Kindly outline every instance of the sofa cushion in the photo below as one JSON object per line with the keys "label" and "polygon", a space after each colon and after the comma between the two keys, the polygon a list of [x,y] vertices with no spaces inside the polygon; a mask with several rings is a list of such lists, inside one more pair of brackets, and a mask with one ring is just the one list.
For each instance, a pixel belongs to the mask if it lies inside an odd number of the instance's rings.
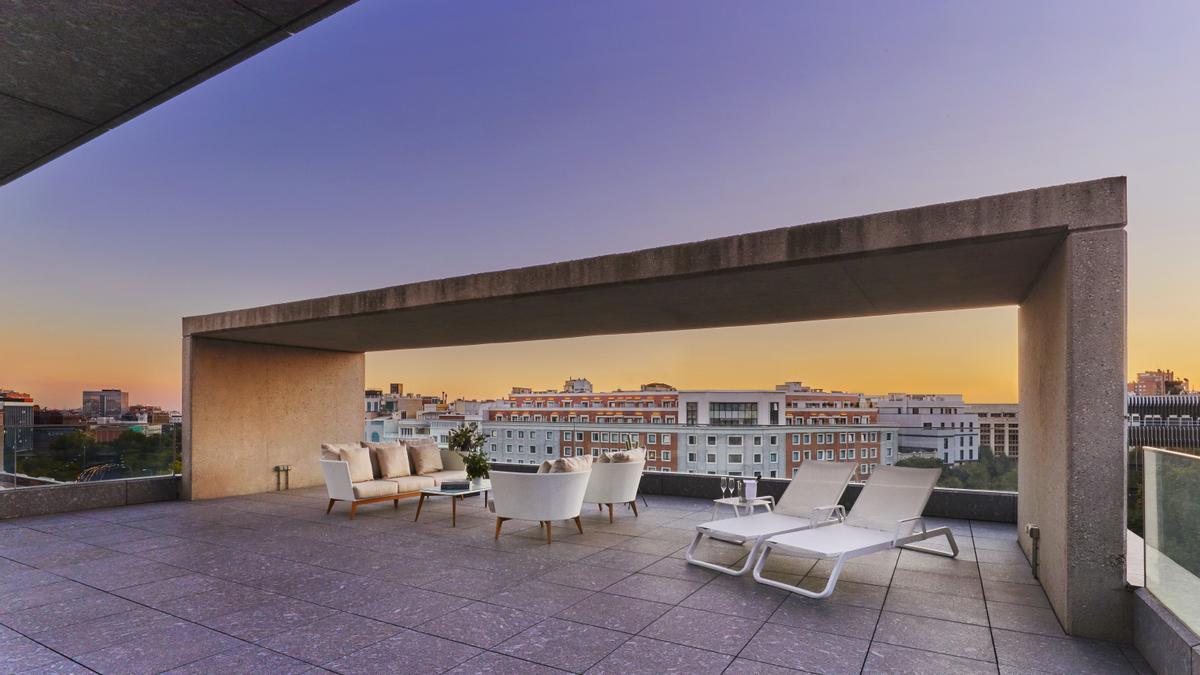
{"label": "sofa cushion", "polygon": [[450,480],[467,480],[466,471],[447,470],[443,470],[424,475],[421,477],[432,478],[438,487],[443,481]]}
{"label": "sofa cushion", "polygon": [[370,458],[370,452],[367,448],[361,447],[343,446],[339,452],[341,459],[349,465],[351,482],[356,483],[374,480],[373,470]]}
{"label": "sofa cushion", "polygon": [[384,496],[393,495],[398,493],[397,485],[394,481],[380,480],[367,480],[369,481],[359,482],[353,485],[354,492],[356,499],[365,499]]}
{"label": "sofa cushion", "polygon": [[585,455],[574,457],[565,457],[559,458],[554,461],[549,473],[585,472],[590,471],[592,457]]}
{"label": "sofa cushion", "polygon": [[419,475],[425,475],[443,470],[443,466],[440,451],[435,441],[431,439],[420,439],[422,440],[407,443],[408,450],[411,463],[411,473]]}
{"label": "sofa cushion", "polygon": [[348,448],[358,447],[358,443],[350,443],[346,444],[338,443],[321,443],[321,460],[343,461],[339,453],[342,448]]}
{"label": "sofa cushion", "polygon": [[411,472],[406,444],[400,442],[390,443],[363,443],[370,449],[379,469],[379,477],[386,479],[408,476]]}
{"label": "sofa cushion", "polygon": [[550,473],[554,463],[554,460],[548,459],[542,462],[537,471],[538,474]]}
{"label": "sofa cushion", "polygon": [[389,481],[395,483],[399,493],[413,493],[425,488],[431,488],[436,486],[436,480],[429,476],[422,476],[411,475],[407,476],[389,479]]}

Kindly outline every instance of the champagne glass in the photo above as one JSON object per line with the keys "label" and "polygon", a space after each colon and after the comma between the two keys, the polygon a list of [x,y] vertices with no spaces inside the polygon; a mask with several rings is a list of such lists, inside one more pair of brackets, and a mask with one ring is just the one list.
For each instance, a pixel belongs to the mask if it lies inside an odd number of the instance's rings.
{"label": "champagne glass", "polygon": [[728,486],[728,478],[725,476],[720,476],[720,483],[722,499],[726,498],[726,494]]}

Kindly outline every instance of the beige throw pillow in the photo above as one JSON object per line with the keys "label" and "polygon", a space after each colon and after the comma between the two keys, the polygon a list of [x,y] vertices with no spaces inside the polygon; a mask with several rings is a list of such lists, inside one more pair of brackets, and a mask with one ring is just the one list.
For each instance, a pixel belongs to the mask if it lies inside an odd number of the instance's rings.
{"label": "beige throw pillow", "polygon": [[431,440],[425,440],[414,443],[408,443],[408,451],[411,463],[412,474],[425,475],[443,470],[440,450],[435,442]]}
{"label": "beige throw pillow", "polygon": [[608,454],[609,462],[619,463],[645,461],[645,449],[635,449],[631,451],[619,451]]}
{"label": "beige throw pillow", "polygon": [[341,461],[339,450],[341,446],[337,446],[325,443],[321,443],[321,459],[324,460]]}
{"label": "beige throw pillow", "polygon": [[362,447],[343,446],[340,451],[341,459],[349,464],[350,477],[352,482],[368,481],[373,480],[374,476],[369,449]]}
{"label": "beige throw pillow", "polygon": [[590,471],[591,465],[591,457],[587,455],[575,457],[564,457],[555,460],[549,472],[554,473],[582,472]]}
{"label": "beige throw pillow", "polygon": [[381,478],[395,478],[407,476],[411,474],[408,452],[404,443],[364,443],[372,452],[377,461]]}
{"label": "beige throw pillow", "polygon": [[543,461],[536,472],[540,474],[550,473],[554,463],[554,460],[548,460]]}

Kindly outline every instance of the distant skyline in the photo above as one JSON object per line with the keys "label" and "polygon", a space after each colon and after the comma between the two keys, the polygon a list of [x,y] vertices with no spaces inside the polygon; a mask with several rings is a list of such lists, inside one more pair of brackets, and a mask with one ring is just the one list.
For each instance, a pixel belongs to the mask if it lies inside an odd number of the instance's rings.
{"label": "distant skyline", "polygon": [[[1129,374],[1162,367],[1200,378],[1200,317],[1192,303],[1200,244],[1200,126],[1194,122],[1200,106],[1200,3],[858,3],[849,6],[767,1],[739,7],[717,2],[460,4],[364,0],[0,189],[0,266],[6,276],[0,320],[0,386],[24,390],[48,405],[77,407],[82,389],[118,387],[136,402],[179,408],[181,392],[180,317],[428,279],[570,259],[1115,175],[1129,176]],[[632,386],[651,378],[683,387],[767,387],[786,379],[870,393],[902,391],[963,393],[971,402],[1016,400],[1015,308],[377,354],[367,356],[367,383],[491,397],[514,385],[555,386],[568,375],[588,376],[599,386]]]}

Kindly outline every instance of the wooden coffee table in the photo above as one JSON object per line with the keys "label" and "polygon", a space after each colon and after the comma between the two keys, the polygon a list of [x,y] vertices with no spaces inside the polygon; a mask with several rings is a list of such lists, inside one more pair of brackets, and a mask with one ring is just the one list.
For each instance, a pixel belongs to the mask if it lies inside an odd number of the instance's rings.
{"label": "wooden coffee table", "polygon": [[456,527],[457,507],[457,502],[470,495],[481,494],[483,495],[485,509],[487,505],[488,494],[491,489],[491,480],[485,480],[477,486],[473,485],[467,489],[453,490],[444,490],[439,487],[421,489],[418,505],[414,522],[418,521],[426,497],[443,496],[451,497],[452,509],[452,527]]}

